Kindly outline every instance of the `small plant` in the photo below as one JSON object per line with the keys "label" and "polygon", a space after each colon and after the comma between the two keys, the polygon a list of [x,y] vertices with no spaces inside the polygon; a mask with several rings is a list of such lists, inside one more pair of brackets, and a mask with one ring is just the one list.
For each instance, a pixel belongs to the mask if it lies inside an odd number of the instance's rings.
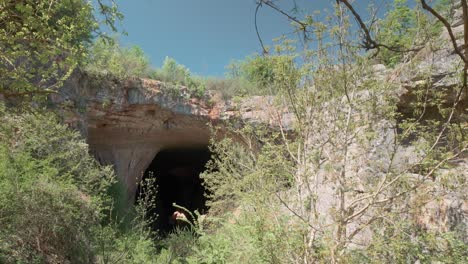
{"label": "small plant", "polygon": [[181,221],[187,223],[190,228],[190,230],[197,234],[201,234],[200,235],[204,233],[203,227],[205,216],[200,214],[197,210],[193,212],[192,212],[186,208],[173,203],[173,206],[178,209],[182,212],[186,212],[185,213],[188,217],[183,218],[179,218],[177,219]]}
{"label": "small plant", "polygon": [[106,98],[105,98],[102,103],[102,108],[105,108],[103,109],[110,107],[112,105],[112,101],[110,99]]}

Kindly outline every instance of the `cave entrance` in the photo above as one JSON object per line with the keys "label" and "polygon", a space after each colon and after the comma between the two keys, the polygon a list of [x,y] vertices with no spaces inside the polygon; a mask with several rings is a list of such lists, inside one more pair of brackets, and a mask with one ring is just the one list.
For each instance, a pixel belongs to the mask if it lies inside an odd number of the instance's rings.
{"label": "cave entrance", "polygon": [[[205,165],[211,157],[211,153],[206,146],[201,148],[178,148],[164,149],[157,154],[145,172],[143,176],[144,181],[149,178],[153,178],[154,186],[153,190],[156,190],[155,208],[150,211],[150,216],[157,218],[153,223],[153,229],[163,235],[168,233],[174,229],[176,224],[170,220],[172,215],[176,209],[172,204],[175,203],[186,208],[192,212],[196,210],[203,214],[207,210],[205,192],[200,175],[205,169]],[[138,188],[136,202],[144,196],[145,192]]]}

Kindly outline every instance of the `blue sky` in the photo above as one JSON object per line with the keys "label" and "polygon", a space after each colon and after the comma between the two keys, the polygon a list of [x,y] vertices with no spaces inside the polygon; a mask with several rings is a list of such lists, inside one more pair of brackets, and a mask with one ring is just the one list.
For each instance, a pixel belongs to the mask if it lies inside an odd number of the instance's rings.
{"label": "blue sky", "polygon": [[[129,34],[120,38],[124,46],[137,45],[141,47],[150,59],[153,66],[159,67],[166,56],[172,57],[178,62],[187,66],[193,73],[205,76],[222,76],[225,72],[225,66],[232,60],[244,58],[248,55],[262,51],[256,35],[254,24],[255,0],[116,0],[125,17],[121,27]],[[262,38],[268,45],[273,38],[292,32],[288,20],[270,8],[265,6],[259,11],[258,24]],[[299,6],[308,10],[322,10],[335,1],[325,0],[295,0]],[[276,2],[286,10],[290,10],[293,6],[293,0],[280,0]]]}

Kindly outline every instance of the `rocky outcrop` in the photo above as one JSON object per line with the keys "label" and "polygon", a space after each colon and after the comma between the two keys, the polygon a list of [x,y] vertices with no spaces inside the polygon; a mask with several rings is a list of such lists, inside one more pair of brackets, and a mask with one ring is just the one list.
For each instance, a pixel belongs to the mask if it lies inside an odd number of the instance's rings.
{"label": "rocky outcrop", "polygon": [[[163,83],[155,80],[141,79],[131,79],[123,81],[105,77],[91,76],[85,73],[75,73],[67,82],[58,95],[53,95],[51,99],[61,112],[64,119],[70,126],[79,129],[86,138],[94,155],[102,164],[113,165],[118,176],[125,184],[129,198],[133,200],[138,181],[157,153],[167,148],[207,146],[212,135],[209,125],[231,122],[238,126],[246,122],[254,124],[266,124],[288,131],[293,129],[295,120],[294,115],[285,107],[278,108],[273,97],[265,96],[250,97],[240,102],[223,101],[217,93],[208,94],[204,99],[192,98],[187,88],[181,86],[176,90],[171,90]],[[378,80],[390,82],[400,88],[395,91],[398,101],[398,110],[405,115],[411,114],[418,89],[430,89],[441,93],[447,107],[454,104],[459,87],[459,73],[461,62],[450,45],[447,34],[443,33],[440,38],[440,46],[435,49],[428,47],[416,53],[410,62],[390,70],[382,65],[374,65],[373,70]],[[434,195],[441,195],[440,199],[422,207],[416,218],[421,225],[433,229],[439,222],[445,222],[444,226],[453,230],[463,226],[466,231],[467,207],[466,198],[438,190],[431,190]],[[393,122],[383,120],[378,131],[379,136],[373,153],[361,153],[368,162],[377,160],[382,162],[382,157],[376,157],[390,148],[393,136]],[[326,211],[333,199],[333,191],[325,183],[319,186],[322,200],[322,210]],[[460,123],[466,123],[466,111],[468,106],[468,98],[464,90],[457,111],[465,115],[455,115]],[[415,157],[414,150],[402,149],[401,160],[407,160]],[[428,109],[425,118],[439,118],[438,109]],[[454,19],[454,31],[459,37],[463,26]],[[466,168],[466,157],[458,168]],[[370,169],[365,167],[356,169],[357,173]],[[359,155],[360,148],[350,150]],[[466,170],[460,170],[456,173],[466,174]],[[455,18],[461,14],[455,12]],[[366,97],[366,90],[361,95]]]}
{"label": "rocky outcrop", "polygon": [[159,151],[166,148],[199,146],[209,144],[210,132],[208,123],[218,122],[220,117],[215,105],[209,106],[205,101],[187,97],[184,89],[180,89],[180,95],[172,96],[163,92],[163,83],[154,80],[138,79],[133,79],[122,81],[96,77],[81,73],[76,73],[52,99],[55,104],[59,105],[65,120],[70,126],[79,129],[86,137],[92,151],[96,157],[102,164],[113,165],[118,176],[125,184],[130,198],[134,197],[138,182],[142,174]]}
{"label": "rocky outcrop", "polygon": [[164,83],[154,80],[136,78],[123,81],[106,77],[92,76],[85,73],[75,73],[67,82],[57,95],[52,96],[51,100],[58,108],[68,125],[81,131],[86,138],[94,155],[102,164],[113,165],[118,176],[124,183],[127,188],[129,198],[133,199],[139,181],[143,173],[158,152],[164,149],[181,147],[185,148],[207,146],[211,137],[211,130],[209,125],[217,125],[223,122],[234,122],[238,126],[244,122],[269,124],[274,127],[280,124],[288,129],[292,127],[293,119],[287,111],[278,111],[273,105],[273,97],[253,97],[238,104],[222,101],[217,94],[207,94],[206,99],[191,98],[186,87],[180,87],[175,91],[169,91]]}
{"label": "rocky outcrop", "polygon": [[[451,107],[458,101],[453,117],[453,121],[459,124],[461,129],[466,130],[468,122],[468,91],[461,89],[461,79],[463,67],[463,62],[455,52],[447,30],[443,28],[442,33],[434,46],[427,46],[416,54],[410,63],[403,64],[392,72],[390,76],[396,76],[400,85],[398,109],[402,114],[410,114],[412,110],[412,102],[416,101],[418,91],[428,89],[430,95],[437,95],[443,107]],[[453,178],[467,179],[468,175],[468,158],[466,153],[451,163],[449,168],[440,169],[434,187],[430,190],[424,190],[420,193],[428,192],[432,198],[428,203],[420,206],[414,216],[419,225],[423,228],[442,232],[453,231],[466,242],[468,241],[468,202],[466,194],[466,183],[460,182],[456,184],[458,189],[463,191],[452,191],[449,183],[443,180]],[[459,49],[463,48],[464,27],[460,2],[455,3],[449,21],[452,27],[452,31],[457,39],[457,45]],[[443,122],[447,121],[435,106],[428,106],[421,119],[437,119]]]}

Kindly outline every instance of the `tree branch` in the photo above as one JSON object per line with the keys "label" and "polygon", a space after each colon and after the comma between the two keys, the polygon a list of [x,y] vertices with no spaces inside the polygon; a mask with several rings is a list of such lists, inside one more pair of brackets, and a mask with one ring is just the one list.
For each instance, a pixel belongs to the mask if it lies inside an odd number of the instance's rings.
{"label": "tree branch", "polygon": [[308,32],[307,28],[308,24],[301,21],[297,18],[291,15],[280,8],[276,5],[270,0],[259,0],[257,3],[257,9],[264,4],[270,7],[279,13],[288,18],[288,20],[295,22],[298,26],[299,24],[299,30],[303,32],[303,37],[304,39],[308,39],[307,32],[308,34]]}
{"label": "tree branch", "polygon": [[364,34],[364,38],[363,40],[362,47],[368,51],[369,50],[376,49],[376,56],[380,52],[380,48],[384,48],[391,51],[398,52],[412,52],[421,50],[423,46],[412,49],[401,49],[397,47],[393,46],[389,46],[385,44],[380,43],[373,39],[370,31],[368,26],[364,22],[361,17],[354,8],[349,2],[348,0],[336,0],[337,4],[343,3],[352,14],[355,19],[359,25]]}
{"label": "tree branch", "polygon": [[257,5],[255,12],[254,21],[256,33],[259,41],[262,48],[262,52],[264,56],[265,55],[269,53],[268,52],[265,47],[263,43],[262,39],[259,33],[257,21],[257,17],[259,9],[262,5],[262,4],[261,0]]}
{"label": "tree branch", "polygon": [[[449,35],[455,52],[462,60],[465,64],[465,65],[468,64],[468,61],[461,51],[459,49],[453,32],[451,26],[447,20],[443,17],[440,14],[427,4],[425,0],[421,0],[422,7],[429,12],[439,20],[444,26],[447,30]],[[462,4],[464,2],[466,6],[466,1],[462,0]],[[465,33],[465,38],[466,36],[466,31]],[[466,21],[465,24],[466,26]]]}
{"label": "tree branch", "polygon": [[281,9],[277,6],[270,0],[260,0],[260,3],[264,3],[265,5],[269,6],[280,13],[281,14],[285,16],[290,20],[300,25],[301,29],[301,30],[306,31],[307,25],[298,19],[292,16],[286,12]]}

